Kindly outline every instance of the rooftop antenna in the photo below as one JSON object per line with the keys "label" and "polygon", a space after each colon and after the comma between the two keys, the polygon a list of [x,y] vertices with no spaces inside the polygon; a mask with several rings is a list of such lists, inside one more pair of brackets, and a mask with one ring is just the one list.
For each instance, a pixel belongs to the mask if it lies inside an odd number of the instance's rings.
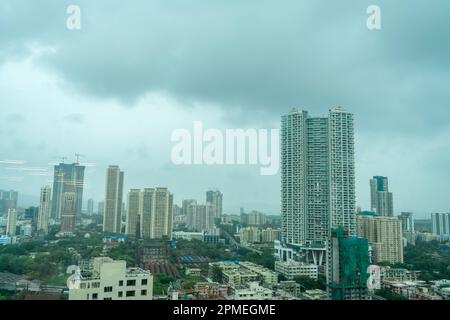
{"label": "rooftop antenna", "polygon": [[60,158],[62,162],[62,164],[64,164],[66,159],[68,158],[64,156]]}

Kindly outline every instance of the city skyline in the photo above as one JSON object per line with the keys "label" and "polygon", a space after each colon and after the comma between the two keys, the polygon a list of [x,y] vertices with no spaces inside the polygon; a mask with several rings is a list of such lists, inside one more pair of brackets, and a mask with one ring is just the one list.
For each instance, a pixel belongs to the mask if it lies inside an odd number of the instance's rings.
{"label": "city skyline", "polygon": [[[275,214],[279,213],[279,176],[261,177],[256,166],[175,166],[170,162],[171,131],[181,128],[191,128],[194,121],[201,120],[209,127],[224,130],[228,128],[278,128],[280,115],[295,107],[321,116],[334,105],[342,105],[355,114],[356,205],[369,209],[370,197],[366,182],[375,175],[388,176],[395,196],[395,213],[410,211],[425,218],[429,212],[449,211],[450,173],[446,166],[450,159],[448,93],[450,45],[445,41],[429,41],[429,35],[445,40],[449,2],[438,0],[432,4],[380,1],[384,28],[376,31],[367,30],[367,8],[372,2],[350,0],[344,3],[325,1],[288,1],[284,7],[272,2],[214,3],[205,5],[203,1],[175,5],[138,0],[132,6],[116,1],[79,1],[83,23],[80,30],[68,30],[66,26],[66,6],[47,0],[37,4],[5,0],[6,16],[0,23],[1,30],[14,30],[0,40],[0,94],[3,98],[0,135],[8,137],[0,141],[0,189],[20,190],[20,206],[38,204],[40,187],[48,184],[52,174],[51,164],[65,156],[68,162],[75,162],[74,152],[84,153],[83,163],[95,165],[86,169],[85,197],[100,200],[103,196],[103,172],[110,163],[118,163],[127,173],[124,190],[152,185],[168,186],[178,199],[201,198],[205,189],[217,188],[227,195],[223,212],[237,212],[241,206]],[[105,5],[110,11],[109,19],[104,16]],[[196,181],[197,188],[191,188],[191,181]],[[117,31],[112,39],[110,30]]]}

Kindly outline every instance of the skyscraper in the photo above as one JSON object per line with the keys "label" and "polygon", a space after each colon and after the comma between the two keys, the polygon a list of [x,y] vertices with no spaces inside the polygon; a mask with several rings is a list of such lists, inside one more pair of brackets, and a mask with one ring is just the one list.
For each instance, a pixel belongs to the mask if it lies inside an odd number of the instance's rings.
{"label": "skyscraper", "polygon": [[214,220],[215,216],[215,208],[212,204],[208,203],[204,205],[196,204],[192,204],[188,207],[187,220],[188,221],[187,226],[189,230],[198,232],[205,231],[213,230],[215,226]]}
{"label": "skyscraper", "polygon": [[206,192],[206,203],[210,203],[213,207],[214,213],[215,218],[221,218],[222,214],[222,212],[223,194],[219,191],[211,191],[213,190]]}
{"label": "skyscraper", "polygon": [[378,176],[374,176],[370,181],[371,197],[371,210],[378,213],[383,216],[388,216],[393,217],[393,193],[389,192],[388,179],[387,177]]}
{"label": "skyscraper", "polygon": [[104,214],[104,201],[100,201],[99,203],[98,201],[97,208],[97,214],[103,216]]}
{"label": "skyscraper", "polygon": [[161,239],[163,238],[172,239],[173,225],[173,194],[170,193],[167,188],[145,188],[140,195],[140,206],[139,210],[140,214],[140,236],[145,239]]}
{"label": "skyscraper", "polygon": [[64,235],[69,235],[74,233],[76,224],[76,218],[78,206],[77,192],[74,190],[72,191],[66,191],[63,193],[62,200],[61,223],[60,233]]}
{"label": "skyscraper", "polygon": [[368,268],[370,266],[369,253],[369,245],[367,239],[351,236],[341,227],[332,230],[330,240],[328,244],[327,255],[327,285],[329,297],[333,300],[366,300],[370,299],[367,283],[369,277]]}
{"label": "skyscraper", "polygon": [[450,213],[432,213],[431,215],[432,229],[432,233],[435,234],[440,241],[445,241],[450,239]]}
{"label": "skyscraper", "polygon": [[94,201],[93,199],[89,199],[87,202],[87,215],[92,216],[94,211]]}
{"label": "skyscraper", "polygon": [[188,208],[190,205],[197,204],[197,200],[193,199],[187,199],[182,201],[182,214],[186,216],[187,216],[188,212]]}
{"label": "skyscraper", "polygon": [[155,188],[155,200],[154,211],[151,217],[151,239],[158,239],[165,238],[172,239],[173,225],[173,194],[170,193],[167,188]]}
{"label": "skyscraper", "polygon": [[328,118],[324,117],[317,118],[309,117],[308,112],[295,110],[282,117],[281,134],[281,203],[282,225],[282,241],[293,244],[319,244],[323,246],[329,236],[330,230],[339,227],[343,227],[352,235],[356,235],[355,202],[354,128],[354,119],[353,114],[347,112],[341,107],[330,109]]}
{"label": "skyscraper", "polygon": [[387,262],[392,264],[403,263],[403,237],[401,221],[395,217],[386,217],[373,212],[361,212],[357,218],[357,222],[358,236],[364,238],[368,239],[372,247],[372,262],[375,263]]}
{"label": "skyscraper", "polygon": [[48,232],[49,219],[51,207],[51,190],[50,186],[41,187],[40,198],[39,214],[38,216],[37,231],[47,236]]}
{"label": "skyscraper", "polygon": [[114,233],[121,233],[122,217],[122,202],[123,192],[124,172],[120,171],[119,166],[110,166],[107,170],[105,200],[103,222],[103,232]]}
{"label": "skyscraper", "polygon": [[52,200],[51,218],[57,221],[61,221],[62,216],[64,194],[67,192],[75,193],[75,199],[76,203],[74,208],[75,212],[74,218],[81,215],[84,178],[85,167],[77,163],[69,164],[60,163],[54,167],[53,193]]}
{"label": "skyscraper", "polygon": [[413,216],[413,213],[409,212],[402,212],[400,216],[398,217],[400,220],[402,225],[403,235],[407,241],[408,245],[409,244],[415,245],[415,228]]}
{"label": "skyscraper", "polygon": [[128,194],[127,200],[126,221],[126,229],[125,234],[133,238],[138,238],[138,231],[140,211],[140,205],[141,193],[140,189],[131,189]]}
{"label": "skyscraper", "polygon": [[139,214],[140,218],[140,235],[142,238],[149,239],[152,237],[152,221],[151,217],[154,210],[155,194],[155,190],[152,188],[145,188],[140,194]]}
{"label": "skyscraper", "polygon": [[14,236],[16,235],[17,219],[17,213],[16,209],[9,208],[11,209],[8,210],[7,223],[6,234],[10,236]]}

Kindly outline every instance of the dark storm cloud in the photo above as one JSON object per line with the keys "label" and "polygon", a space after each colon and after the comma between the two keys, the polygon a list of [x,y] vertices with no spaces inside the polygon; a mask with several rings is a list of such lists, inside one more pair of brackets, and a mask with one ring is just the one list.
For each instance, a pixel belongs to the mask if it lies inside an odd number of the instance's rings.
{"label": "dark storm cloud", "polygon": [[[450,120],[450,113],[446,111],[450,95],[446,89],[449,82],[450,33],[446,15],[450,10],[449,1],[375,1],[382,8],[383,28],[380,32],[366,30],[366,9],[373,1],[284,1],[282,5],[276,1],[188,1],[134,1],[126,5],[119,1],[78,1],[82,11],[82,31],[70,31],[65,28],[65,9],[71,1],[34,1],[5,1],[2,12],[9,18],[1,24],[10,31],[0,42],[5,50],[21,51],[33,44],[56,47],[56,52],[42,57],[41,63],[57,72],[84,93],[103,98],[116,98],[127,106],[132,106],[136,99],[148,92],[161,91],[183,100],[213,102],[225,108],[235,108],[229,117],[252,120],[277,117],[294,105],[313,110],[321,110],[339,104],[352,109],[365,126],[380,125],[381,119],[387,131],[406,130],[411,126],[398,120],[407,111],[410,115],[410,122],[425,129],[430,125],[443,125]],[[422,114],[423,105],[433,109],[433,113]]]}

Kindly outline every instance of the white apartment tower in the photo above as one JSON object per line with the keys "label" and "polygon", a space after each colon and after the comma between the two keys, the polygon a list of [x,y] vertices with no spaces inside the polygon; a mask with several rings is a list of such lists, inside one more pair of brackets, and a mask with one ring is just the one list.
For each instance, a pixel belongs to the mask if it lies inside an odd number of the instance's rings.
{"label": "white apartment tower", "polygon": [[37,227],[37,231],[45,235],[49,234],[48,233],[49,217],[50,215],[52,202],[51,201],[51,190],[50,186],[46,186],[41,188],[40,197],[40,203],[39,210]]}
{"label": "white apartment tower", "polygon": [[170,193],[167,188],[147,188],[140,194],[140,234],[142,238],[149,239],[158,239],[165,238],[172,239],[173,225],[173,194]]}
{"label": "white apartment tower", "polygon": [[6,234],[9,236],[14,236],[16,235],[17,219],[17,213],[16,209],[14,209],[10,208],[9,210],[8,208],[7,223]]}
{"label": "white apartment tower", "polygon": [[213,207],[215,218],[221,218],[222,214],[222,212],[223,194],[219,191],[213,191],[211,190],[206,193],[206,201],[207,205],[208,203],[212,205]]}
{"label": "white apartment tower", "polygon": [[124,174],[118,166],[110,166],[107,170],[106,184],[105,201],[104,207],[103,226],[103,232],[108,233],[121,233],[121,226],[122,204],[123,190]]}
{"label": "white apartment tower", "polygon": [[329,235],[331,228],[343,227],[352,235],[356,235],[355,198],[354,126],[354,116],[340,107],[330,109],[328,117],[309,117],[308,112],[295,109],[282,117],[281,134],[281,175],[282,183],[281,201],[282,223],[282,240],[287,243],[303,245],[308,244],[319,244],[324,245]]}
{"label": "white apartment tower", "polygon": [[133,238],[139,238],[138,230],[138,226],[140,211],[141,192],[140,189],[131,189],[128,195],[127,203],[126,218],[126,227],[125,234]]}

